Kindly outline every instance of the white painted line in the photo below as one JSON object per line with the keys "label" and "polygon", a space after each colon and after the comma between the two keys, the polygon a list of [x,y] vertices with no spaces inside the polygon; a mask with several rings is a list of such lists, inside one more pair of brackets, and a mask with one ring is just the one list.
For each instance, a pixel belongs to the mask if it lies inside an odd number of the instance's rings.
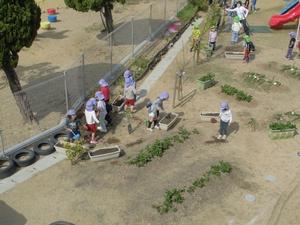
{"label": "white painted line", "polygon": [[7,191],[16,186],[16,184],[21,183],[27,180],[39,172],[44,170],[48,168],[65,159],[67,157],[66,156],[60,153],[56,152],[52,154],[47,156],[46,156],[39,160],[35,163],[27,167],[22,168],[22,169],[11,176],[0,181],[0,193],[3,193]]}

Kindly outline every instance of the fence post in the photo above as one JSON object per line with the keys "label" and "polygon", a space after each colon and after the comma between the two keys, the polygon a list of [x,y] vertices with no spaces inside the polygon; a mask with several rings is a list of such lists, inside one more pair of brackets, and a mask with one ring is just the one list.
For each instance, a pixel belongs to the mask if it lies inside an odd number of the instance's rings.
{"label": "fence post", "polygon": [[134,49],[135,51],[134,42],[134,17],[131,17],[131,23],[132,37],[132,57],[134,57]]}
{"label": "fence post", "polygon": [[5,153],[4,148],[4,142],[3,133],[1,129],[0,132],[1,144],[3,156],[4,159],[8,159],[8,158]]}
{"label": "fence post", "polygon": [[149,8],[149,36],[151,42],[152,40],[152,14],[153,4],[151,4]]}
{"label": "fence post", "polygon": [[113,32],[109,34],[109,43],[110,47],[109,45],[110,49],[110,76],[112,76],[112,70],[113,64],[112,66],[113,62],[113,49],[112,38],[112,34]]}
{"label": "fence post", "polygon": [[164,0],[164,20],[166,24],[167,14],[167,0]]}
{"label": "fence post", "polygon": [[176,0],[176,17],[179,11],[179,0]]}
{"label": "fence post", "polygon": [[83,100],[84,100],[86,96],[86,84],[85,69],[85,57],[83,52],[81,56],[82,57],[82,61],[81,65],[82,69],[82,73],[81,76],[82,74],[82,78],[83,86],[82,84],[83,90],[82,89]]}
{"label": "fence post", "polygon": [[69,100],[68,95],[67,82],[66,71],[64,71],[64,84],[65,92],[66,106],[66,111],[70,110],[69,109]]}

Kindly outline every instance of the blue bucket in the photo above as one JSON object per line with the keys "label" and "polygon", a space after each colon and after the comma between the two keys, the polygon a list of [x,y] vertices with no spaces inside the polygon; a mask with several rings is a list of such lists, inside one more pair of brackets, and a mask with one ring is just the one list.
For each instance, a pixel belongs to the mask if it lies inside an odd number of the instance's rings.
{"label": "blue bucket", "polygon": [[48,15],[48,21],[51,22],[57,22],[57,15]]}

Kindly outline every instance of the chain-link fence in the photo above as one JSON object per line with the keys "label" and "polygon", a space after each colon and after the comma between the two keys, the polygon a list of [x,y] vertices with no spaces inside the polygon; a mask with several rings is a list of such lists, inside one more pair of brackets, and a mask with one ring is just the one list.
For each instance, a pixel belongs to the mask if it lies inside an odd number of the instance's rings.
{"label": "chain-link fence", "polygon": [[[99,78],[105,78],[111,83],[117,79],[119,75],[123,72],[127,64],[132,58],[136,57],[146,49],[149,49],[156,40],[163,37],[168,23],[186,4],[188,0],[163,0],[151,4],[143,11],[136,15],[119,24],[115,25],[115,30],[111,33],[104,37],[99,37],[93,48],[85,50],[68,69],[52,76],[53,78],[38,84],[25,88],[20,92],[15,94],[15,98],[26,95],[32,111],[38,121],[38,125],[24,125],[24,129],[20,128],[17,132],[13,129],[3,126],[5,143],[6,148],[23,140],[57,125],[63,117],[69,108],[79,108],[85,98],[93,92],[97,86]],[[15,99],[11,98],[2,104],[14,104]],[[16,115],[18,111],[16,106],[15,109]]]}

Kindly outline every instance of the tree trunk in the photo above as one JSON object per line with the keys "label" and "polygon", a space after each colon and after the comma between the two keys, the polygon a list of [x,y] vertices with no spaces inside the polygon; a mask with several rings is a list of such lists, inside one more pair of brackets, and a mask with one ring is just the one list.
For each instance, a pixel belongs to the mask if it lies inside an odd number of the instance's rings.
{"label": "tree trunk", "polygon": [[110,9],[109,5],[105,5],[104,8],[104,15],[106,23],[107,32],[110,33],[113,31],[113,20],[111,8]]}
{"label": "tree trunk", "polygon": [[22,89],[17,75],[15,70],[12,66],[8,65],[9,66],[3,66],[2,68],[5,73],[9,83],[10,88],[13,94],[16,101],[18,107],[24,120],[24,121],[29,122],[27,121],[31,122],[36,121],[38,124],[38,122],[34,115],[32,111],[28,100],[25,92],[21,92]]}
{"label": "tree trunk", "polygon": [[[100,16],[102,23],[104,27],[104,31],[107,31],[107,28],[105,22],[103,18],[104,12],[103,13],[101,9],[100,11]],[[100,32],[102,32],[101,29]]]}

